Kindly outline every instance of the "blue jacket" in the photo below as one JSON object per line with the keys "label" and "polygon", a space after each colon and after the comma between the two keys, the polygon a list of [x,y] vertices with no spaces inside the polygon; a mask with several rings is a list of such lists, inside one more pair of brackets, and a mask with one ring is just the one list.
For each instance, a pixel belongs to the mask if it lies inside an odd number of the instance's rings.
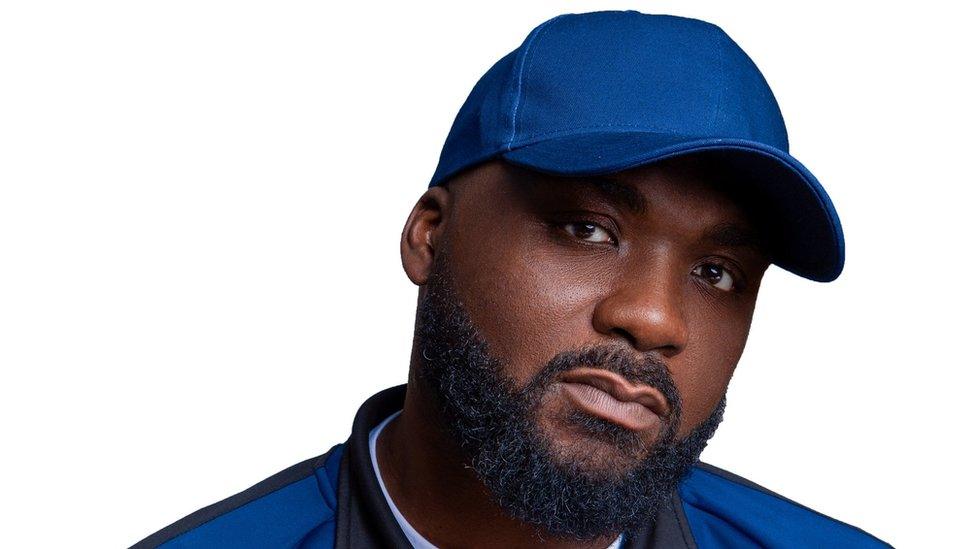
{"label": "blue jacket", "polygon": [[[330,449],[327,453],[295,465],[238,494],[193,513],[136,544],[134,548],[318,548],[383,547],[411,548],[391,513],[375,478],[369,454],[368,435],[372,427],[403,406],[405,385],[382,391],[365,402],[357,413],[349,440]],[[710,465],[698,463],[650,525],[626,539],[626,547],[675,548],[797,548],[891,547],[865,532],[797,504],[747,480]]]}

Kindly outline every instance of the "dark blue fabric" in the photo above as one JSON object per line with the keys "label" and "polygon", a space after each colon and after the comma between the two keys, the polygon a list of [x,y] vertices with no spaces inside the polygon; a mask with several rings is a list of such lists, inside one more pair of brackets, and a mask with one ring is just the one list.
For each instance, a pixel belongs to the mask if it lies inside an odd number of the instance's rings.
{"label": "dark blue fabric", "polygon": [[323,465],[305,477],[222,515],[198,527],[181,534],[160,546],[166,549],[232,547],[236,549],[301,548],[330,548],[334,546],[336,519],[336,493],[342,449],[341,444]]}
{"label": "dark blue fabric", "polygon": [[496,156],[527,167],[562,175],[589,175],[606,174],[678,155],[725,148],[756,159],[735,176],[749,177],[751,186],[767,191],[762,199],[774,206],[763,214],[775,221],[773,231],[781,234],[772,262],[803,277],[826,282],[838,277],[844,265],[844,241],[840,220],[829,197],[815,177],[789,153],[788,137],[781,111],[765,78],[744,51],[719,26],[693,19],[628,11],[606,11],[558,16],[536,27],[518,48],[501,59],[479,80],[462,106],[447,137],[430,186],[446,183],[457,173]]}
{"label": "dark blue fabric", "polygon": [[705,138],[709,137],[745,139],[788,151],[786,127],[772,93],[761,74],[744,52],[717,26],[694,19],[627,12],[600,12],[591,14],[564,16],[550,21],[534,36],[517,76],[519,82],[514,127],[507,146],[512,149],[549,138],[592,131],[643,131]]}
{"label": "dark blue fabric", "polygon": [[788,548],[792,549],[819,548],[887,548],[889,545],[858,529],[813,511],[779,496],[756,487],[734,481],[696,466],[689,477],[681,484],[679,491],[686,517],[698,547],[703,548]]}
{"label": "dark blue fabric", "polygon": [[[744,481],[738,482],[730,474],[720,475],[698,465],[678,488],[683,510],[697,546],[702,549],[721,548],[861,548],[891,547],[858,529],[825,516]],[[160,546],[167,549],[184,548],[333,548],[336,537],[338,475],[343,446],[339,445],[326,462],[305,477],[215,518],[174,538]]]}

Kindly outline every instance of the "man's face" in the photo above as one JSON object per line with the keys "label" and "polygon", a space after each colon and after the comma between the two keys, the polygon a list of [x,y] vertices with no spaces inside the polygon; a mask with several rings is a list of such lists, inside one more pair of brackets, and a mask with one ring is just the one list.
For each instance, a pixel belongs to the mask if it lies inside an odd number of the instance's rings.
{"label": "man's face", "polygon": [[[736,202],[714,185],[715,173],[683,159],[627,171],[602,178],[555,178],[494,161],[483,165],[450,182],[451,202],[421,306],[419,340],[428,366],[420,372],[442,402],[449,426],[480,465],[487,484],[497,492],[516,491],[500,498],[523,499],[527,489],[504,485],[506,480],[556,476],[560,479],[533,487],[535,492],[568,492],[593,503],[566,521],[548,522],[523,509],[522,517],[574,535],[595,535],[620,524],[601,524],[598,517],[610,514],[617,503],[649,506],[642,493],[671,487],[699,453],[720,419],[726,388],[745,344],[759,286],[768,261],[758,245],[757,229]],[[525,448],[520,471],[505,470]],[[558,497],[538,503],[541,509],[551,505]],[[503,426],[479,425],[488,419]],[[607,509],[596,509],[602,496]]]}

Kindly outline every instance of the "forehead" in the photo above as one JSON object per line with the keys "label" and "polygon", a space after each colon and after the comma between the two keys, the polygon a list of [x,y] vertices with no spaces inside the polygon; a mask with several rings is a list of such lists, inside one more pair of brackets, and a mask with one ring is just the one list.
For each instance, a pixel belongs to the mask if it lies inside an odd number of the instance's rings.
{"label": "forehead", "polygon": [[666,220],[669,227],[693,230],[715,224],[733,224],[759,238],[760,224],[748,196],[735,190],[734,181],[721,166],[705,157],[686,156],[667,160],[610,174],[597,176],[554,176],[508,164],[498,166],[498,178],[502,181],[497,190],[518,196],[525,205],[555,205],[576,202],[599,203],[611,206],[632,218],[646,218]]}
{"label": "forehead", "polygon": [[571,177],[550,175],[498,160],[489,161],[461,174],[449,183],[448,189],[455,197],[450,223],[456,230],[473,231],[484,236],[501,224],[505,225],[516,217],[541,221],[552,212],[589,211],[609,212],[624,225],[629,238],[648,238],[659,242],[684,243],[691,246],[719,247],[748,254],[758,262],[770,262],[771,232],[753,206],[757,202],[735,189],[736,178],[719,162],[690,155],[601,176]]}
{"label": "forehead", "polygon": [[709,164],[682,159],[662,162],[598,177],[570,177],[549,175],[497,160],[487,162],[454,178],[448,185],[454,204],[448,216],[448,230],[461,242],[500,254],[504,248],[521,245],[511,232],[513,222],[522,221],[538,227],[550,225],[558,220],[604,219],[623,232],[617,234],[632,246],[650,250],[670,249],[695,254],[724,252],[736,254],[738,260],[758,267],[770,263],[768,231],[757,225],[740,200],[723,185],[723,171]]}

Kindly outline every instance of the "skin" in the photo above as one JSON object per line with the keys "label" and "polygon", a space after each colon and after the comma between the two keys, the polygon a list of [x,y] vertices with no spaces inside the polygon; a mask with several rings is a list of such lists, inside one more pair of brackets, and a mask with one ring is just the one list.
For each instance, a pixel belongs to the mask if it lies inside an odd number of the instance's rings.
{"label": "skin", "polygon": [[[637,354],[654,354],[668,365],[684,405],[678,436],[683,437],[706,418],[724,394],[746,342],[762,276],[769,265],[757,226],[737,203],[717,186],[716,173],[685,157],[595,178],[568,178],[545,175],[495,160],[465,171],[447,185],[428,189],[412,209],[401,236],[401,256],[406,275],[420,287],[420,299],[436,255],[447,254],[461,300],[493,351],[510,368],[506,373],[523,386],[557,353],[589,344],[623,345]],[[382,478],[398,508],[420,533],[439,547],[516,547],[521,546],[606,547],[615,536],[586,541],[549,538],[501,512],[444,431],[430,395],[415,376],[422,363],[415,345],[412,356],[404,412],[383,431],[377,445]],[[598,439],[583,436],[564,422],[543,420],[540,426],[559,451],[584,456],[591,467],[627,467],[617,449]],[[543,401],[541,418],[559,418],[572,408],[556,384]],[[659,433],[653,430],[641,434],[651,443]],[[725,238],[711,238],[718,230]]]}

